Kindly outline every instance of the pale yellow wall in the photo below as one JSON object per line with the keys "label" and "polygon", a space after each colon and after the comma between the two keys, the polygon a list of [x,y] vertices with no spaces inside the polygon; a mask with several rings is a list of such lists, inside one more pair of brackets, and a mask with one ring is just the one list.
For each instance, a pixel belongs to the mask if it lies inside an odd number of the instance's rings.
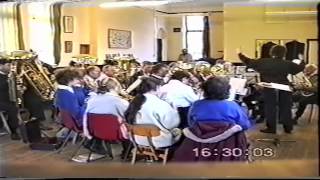
{"label": "pale yellow wall", "polygon": [[[167,17],[168,36],[168,60],[173,61],[177,60],[182,48],[183,48],[183,36],[182,27],[183,29],[182,22],[182,16],[173,16],[171,17]],[[181,32],[173,32],[173,28],[181,28]]]}
{"label": "pale yellow wall", "polygon": [[224,28],[223,13],[219,13],[221,12],[217,13],[211,13],[209,14],[210,30],[210,54],[212,58],[218,58],[222,57],[223,53],[217,51],[223,51],[224,49],[224,42],[223,44],[224,38]]}
{"label": "pale yellow wall", "polygon": [[[97,53],[100,61],[105,59],[105,54],[124,53],[126,54],[131,53],[135,55],[140,61],[148,60],[151,61],[155,61],[155,36],[154,15],[152,11],[138,8],[109,9],[97,8],[97,15],[95,20],[96,26],[92,28],[96,28],[97,40]],[[110,49],[108,46],[108,38],[107,34],[109,28],[113,29],[128,30],[132,32],[132,48],[128,49]]]}
{"label": "pale yellow wall", "polygon": [[[73,33],[64,33],[63,21],[63,17],[61,23],[61,56],[61,60],[59,66],[67,66],[73,56],[76,56],[80,54],[80,44],[90,44],[90,54],[95,55],[96,55],[96,50],[92,47],[95,43],[90,40],[94,40],[94,37],[91,38],[91,27],[92,29],[91,22],[91,10],[94,8],[82,7],[74,7],[66,5],[62,5],[62,16],[72,16],[74,21],[74,29]],[[72,53],[65,53],[65,41],[72,41],[73,43],[73,48]]]}
{"label": "pale yellow wall", "polygon": [[297,17],[293,18],[273,18],[271,19],[264,16],[265,8],[252,6],[248,7],[236,7],[224,7],[224,55],[226,60],[233,62],[239,62],[236,52],[236,48],[241,47],[243,52],[250,57],[255,57],[255,39],[297,39],[298,41],[306,43],[306,39],[312,39],[317,38],[317,30],[316,17],[311,17],[301,18]]}

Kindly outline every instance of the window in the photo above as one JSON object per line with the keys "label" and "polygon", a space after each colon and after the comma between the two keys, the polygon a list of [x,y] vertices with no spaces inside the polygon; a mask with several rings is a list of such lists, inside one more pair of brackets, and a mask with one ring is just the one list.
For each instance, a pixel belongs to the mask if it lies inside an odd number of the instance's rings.
{"label": "window", "polygon": [[204,16],[186,16],[185,19],[185,26],[186,32],[185,41],[185,48],[187,48],[189,53],[192,55],[193,59],[199,59],[203,57],[203,37],[204,25],[203,20]]}

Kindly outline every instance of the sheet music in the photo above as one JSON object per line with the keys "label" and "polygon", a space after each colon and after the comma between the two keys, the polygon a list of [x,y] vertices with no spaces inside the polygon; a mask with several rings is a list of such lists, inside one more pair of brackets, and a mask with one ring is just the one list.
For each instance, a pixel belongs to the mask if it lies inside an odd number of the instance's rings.
{"label": "sheet music", "polygon": [[291,92],[292,90],[290,87],[290,86],[282,84],[274,83],[270,83],[262,82],[257,84],[263,87],[271,88],[280,90],[287,91]]}
{"label": "sheet music", "polygon": [[230,78],[229,85],[230,83],[231,89],[233,89],[236,94],[244,95],[241,93],[245,92],[245,86],[247,81],[246,79],[238,78]]}

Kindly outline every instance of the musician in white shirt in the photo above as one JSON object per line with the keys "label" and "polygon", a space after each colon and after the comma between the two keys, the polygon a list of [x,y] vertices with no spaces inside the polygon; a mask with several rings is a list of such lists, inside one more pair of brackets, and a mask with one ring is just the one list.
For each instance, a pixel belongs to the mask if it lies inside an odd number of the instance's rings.
{"label": "musician in white shirt", "polygon": [[160,88],[161,98],[162,99],[167,102],[174,108],[178,110],[181,121],[179,128],[183,128],[187,127],[187,116],[189,109],[193,102],[200,99],[200,95],[197,95],[193,89],[189,84],[190,84],[190,76],[187,72],[181,71],[177,71],[175,72],[174,72],[170,79],[168,83],[164,85]]}
{"label": "musician in white shirt", "polygon": [[[140,84],[137,88],[137,94],[135,98],[131,101],[129,106],[125,114],[126,119],[129,124],[146,124],[153,125],[157,126],[160,130],[160,135],[152,138],[153,145],[157,148],[170,146],[176,143],[180,139],[181,135],[181,131],[177,128],[180,122],[179,113],[167,103],[159,98],[159,90],[160,86],[159,82],[153,78],[147,77],[143,77]],[[143,145],[149,145],[148,138],[141,136],[135,136],[135,140],[138,144]]]}

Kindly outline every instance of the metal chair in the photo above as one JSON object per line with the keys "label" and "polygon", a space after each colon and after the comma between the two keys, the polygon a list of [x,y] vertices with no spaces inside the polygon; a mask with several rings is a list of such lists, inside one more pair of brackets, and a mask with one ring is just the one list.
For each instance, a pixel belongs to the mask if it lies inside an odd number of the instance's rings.
{"label": "metal chair", "polygon": [[66,137],[63,143],[59,149],[58,148],[57,153],[61,153],[63,149],[64,149],[68,142],[71,137],[72,133],[72,132],[76,133],[76,136],[80,136],[78,135],[82,134],[82,128],[78,126],[76,122],[72,116],[71,115],[71,114],[65,111],[60,111],[60,113],[63,125],[65,127],[68,129],[68,132]]}
{"label": "metal chair", "polygon": [[[88,129],[90,133],[90,135],[94,138],[102,141],[104,149],[106,149],[110,157],[113,159],[113,155],[111,146],[111,142],[120,142],[126,140],[125,136],[122,134],[125,133],[121,131],[121,128],[122,124],[118,121],[118,117],[110,114],[98,114],[88,113]],[[73,157],[77,155],[83,145],[83,144],[87,141],[83,140],[82,141],[72,156]],[[92,156],[92,151],[90,150],[87,160],[87,162],[90,162],[91,154]],[[104,158],[105,156],[101,157]]]}
{"label": "metal chair", "polygon": [[11,134],[12,133],[10,129],[8,124],[6,114],[5,116],[5,111],[0,111],[0,118],[4,127],[8,133],[9,134]]}

